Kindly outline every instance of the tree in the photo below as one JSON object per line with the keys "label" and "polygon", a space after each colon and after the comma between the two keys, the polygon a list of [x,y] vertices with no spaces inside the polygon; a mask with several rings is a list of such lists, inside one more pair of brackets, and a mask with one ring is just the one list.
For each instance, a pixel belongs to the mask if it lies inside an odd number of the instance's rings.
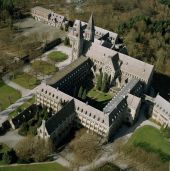
{"label": "tree", "polygon": [[97,79],[97,83],[96,88],[99,90],[101,90],[102,82],[103,77],[103,73],[101,72]]}
{"label": "tree", "polygon": [[28,137],[24,139],[18,142],[18,143],[15,147],[16,153],[18,157],[24,161],[30,162],[28,161],[34,161],[38,162],[43,161],[47,158],[48,155],[52,153],[53,149],[53,145],[51,141],[51,140],[38,139],[37,137]]}
{"label": "tree", "polygon": [[82,86],[81,86],[78,93],[78,98],[82,98],[83,88]]}
{"label": "tree", "polygon": [[8,151],[4,153],[2,159],[4,162],[4,163],[9,164],[12,162],[12,157],[9,152],[10,151]]}
{"label": "tree", "polygon": [[101,91],[106,92],[107,92],[108,86],[108,75],[109,74],[105,73],[103,79],[101,89]]}
{"label": "tree", "polygon": [[29,129],[29,127],[28,123],[23,123],[20,128],[18,132],[20,135],[26,136]]}
{"label": "tree", "polygon": [[82,100],[86,100],[87,94],[87,90],[85,88],[82,95]]}

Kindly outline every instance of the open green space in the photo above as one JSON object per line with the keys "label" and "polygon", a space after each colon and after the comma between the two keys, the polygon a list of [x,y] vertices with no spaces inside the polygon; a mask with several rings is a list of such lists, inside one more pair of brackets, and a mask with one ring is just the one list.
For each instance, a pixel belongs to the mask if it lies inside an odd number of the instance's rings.
{"label": "open green space", "polygon": [[87,97],[88,97],[98,102],[107,101],[112,99],[112,97],[109,93],[105,93],[94,88],[92,89],[88,92]]}
{"label": "open green space", "polygon": [[56,163],[49,163],[47,164],[36,164],[32,165],[28,164],[29,165],[12,166],[0,167],[0,171],[68,171],[68,169],[63,167],[60,165]]}
{"label": "open green space", "polygon": [[49,59],[55,62],[61,62],[67,59],[69,57],[67,55],[59,51],[54,51],[50,53],[49,52],[48,57]]}
{"label": "open green space", "polygon": [[53,73],[58,70],[55,66],[56,65],[49,64],[48,62],[40,60],[37,60],[33,62],[32,65],[33,70],[38,73],[45,75],[48,75]]}
{"label": "open green space", "polygon": [[36,99],[32,98],[26,102],[19,107],[15,110],[13,112],[9,113],[9,117],[11,118],[17,116],[19,112],[20,113],[21,112],[33,104],[35,100]]}
{"label": "open green space", "polygon": [[0,81],[0,111],[5,109],[6,108],[11,104],[12,104],[18,99],[22,96],[21,95],[19,91],[17,91],[14,89],[5,84],[4,82]]}
{"label": "open green space", "polygon": [[130,139],[129,138],[128,144],[131,145],[137,146],[142,148],[146,151],[150,152],[154,152],[160,155],[160,157],[165,155],[170,156],[170,144],[167,140],[159,130],[151,126],[147,126],[149,125],[145,126],[144,126],[136,130]]}
{"label": "open green space", "polygon": [[29,74],[25,73],[17,73],[19,74],[14,75],[16,76],[11,80],[17,84],[19,84],[19,85],[24,87],[28,89],[32,89],[38,85],[39,83],[39,81],[33,76]]}

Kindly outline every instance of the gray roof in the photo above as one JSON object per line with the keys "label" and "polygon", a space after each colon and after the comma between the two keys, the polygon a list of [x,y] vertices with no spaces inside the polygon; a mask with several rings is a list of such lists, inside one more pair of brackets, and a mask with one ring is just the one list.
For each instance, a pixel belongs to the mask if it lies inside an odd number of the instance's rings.
{"label": "gray roof", "polygon": [[51,10],[38,6],[34,7],[33,6],[32,10],[37,10],[42,12],[48,14],[52,12]]}
{"label": "gray roof", "polygon": [[107,62],[106,58],[113,57],[114,60],[114,56],[118,54],[120,61],[122,61],[122,64],[120,68],[121,70],[122,71],[129,74],[134,75],[139,78],[146,82],[147,83],[152,75],[154,66],[139,60],[124,54],[120,53],[116,51],[105,47],[100,45],[100,41],[96,40],[95,41],[95,42],[91,44],[91,45],[86,54],[86,56],[90,57],[91,58],[95,59],[99,61],[102,61]]}
{"label": "gray roof", "polygon": [[66,118],[74,112],[74,101],[73,99],[65,105],[59,112],[54,115],[48,120],[47,121],[45,124],[46,129],[49,135],[51,135],[57,127],[61,124],[62,124],[62,122],[66,120]]}
{"label": "gray roof", "polygon": [[88,60],[89,59],[83,56],[81,56],[81,57],[74,61],[74,62],[67,66],[63,69],[57,72],[56,71],[56,75],[55,73],[51,78],[47,79],[47,84],[52,85],[59,81],[60,80],[74,70],[79,66],[84,63],[84,62]]}
{"label": "gray roof", "polygon": [[[117,39],[118,35],[118,34],[104,29],[96,26],[94,27],[95,31],[95,36],[98,37],[99,37],[97,33],[101,33],[100,37],[101,37],[106,34],[109,33],[109,36],[113,38],[115,41]],[[87,23],[82,21],[81,20],[82,27],[85,28],[87,27]],[[76,28],[78,23],[78,20],[75,20],[73,27]]]}
{"label": "gray roof", "polygon": [[127,97],[128,93],[130,93],[132,90],[136,85],[139,81],[138,79],[132,79],[125,85],[124,86],[120,91],[119,91],[117,95],[113,97],[111,101],[107,104],[103,110],[103,112],[106,114],[110,114],[116,107],[117,109],[117,107],[123,100],[124,99]]}

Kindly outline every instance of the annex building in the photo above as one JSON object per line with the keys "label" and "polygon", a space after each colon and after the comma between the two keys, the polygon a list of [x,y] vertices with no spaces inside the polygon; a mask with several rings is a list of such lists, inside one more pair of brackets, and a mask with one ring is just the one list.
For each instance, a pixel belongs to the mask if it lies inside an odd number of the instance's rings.
{"label": "annex building", "polygon": [[[38,89],[36,95],[36,104],[46,108],[53,114],[51,118],[42,122],[42,125],[38,129],[38,136],[45,139],[52,138],[57,145],[68,133],[71,127],[79,126],[84,126],[90,131],[94,132],[108,140],[114,135],[116,130],[124,123],[128,123],[133,124],[136,120],[139,114],[141,103],[141,97],[143,93],[147,91],[151,82],[153,74],[153,66],[122,53],[124,48],[120,41],[118,34],[109,31],[95,26],[93,16],[92,14],[87,24],[79,20],[75,20],[73,27],[70,30],[68,35],[72,48],[72,63],[41,84]],[[88,104],[88,102],[84,102],[76,98],[73,93],[71,93],[76,85],[80,85],[87,78],[90,73],[92,73],[94,77],[94,83],[97,74],[102,73],[107,73],[110,77],[110,91],[112,91],[112,87],[117,87],[121,88],[105,107],[101,111]],[[40,7],[36,7],[32,9],[32,14],[37,20],[45,22],[50,25],[65,23],[66,19],[57,15],[52,12]]]}

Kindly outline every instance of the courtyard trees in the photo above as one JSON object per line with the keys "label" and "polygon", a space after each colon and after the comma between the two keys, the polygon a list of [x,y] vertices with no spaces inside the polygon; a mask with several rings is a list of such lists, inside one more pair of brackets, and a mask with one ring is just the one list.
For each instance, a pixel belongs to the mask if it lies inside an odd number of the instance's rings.
{"label": "courtyard trees", "polygon": [[71,142],[69,145],[70,150],[74,153],[75,157],[74,160],[74,164],[80,165],[85,162],[88,163],[88,162],[92,162],[98,155],[101,149],[101,145],[99,141],[99,137],[97,135],[93,134],[93,135],[89,133],[85,133],[86,130],[84,128],[76,133],[75,137]]}
{"label": "courtyard trees", "polygon": [[78,97],[79,98],[83,97],[82,96],[83,91],[83,87],[82,86],[79,88]]}
{"label": "courtyard trees", "polygon": [[15,146],[15,150],[17,155],[18,156],[20,161],[29,162],[33,161],[37,162],[44,161],[46,158],[47,160],[48,155],[52,153],[53,149],[53,145],[51,141],[49,140],[38,139],[37,137],[28,137],[22,140]]}
{"label": "courtyard trees", "polygon": [[107,92],[109,88],[110,80],[110,78],[107,73],[104,73],[104,75],[101,71],[100,75],[98,75],[97,79],[96,88],[101,91],[103,92]]}
{"label": "courtyard trees", "polygon": [[101,90],[102,85],[103,73],[101,71],[99,75],[98,75],[96,87],[98,90]]}

